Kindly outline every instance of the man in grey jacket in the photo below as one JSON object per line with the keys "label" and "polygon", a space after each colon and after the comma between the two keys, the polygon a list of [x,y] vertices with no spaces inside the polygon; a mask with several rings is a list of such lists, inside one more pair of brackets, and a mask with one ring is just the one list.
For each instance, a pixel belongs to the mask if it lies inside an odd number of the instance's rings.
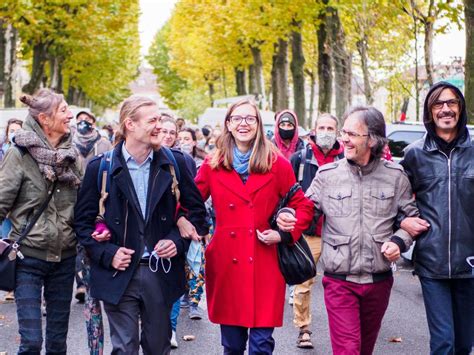
{"label": "man in grey jacket", "polygon": [[[388,304],[393,281],[391,265],[412,243],[412,238],[405,230],[393,228],[397,221],[411,216],[422,224],[413,196],[409,180],[400,165],[381,159],[387,141],[385,133],[385,121],[381,112],[371,107],[356,107],[346,113],[341,134],[346,158],[321,167],[306,194],[315,204],[317,219],[321,215],[325,216],[322,233],[323,243],[321,261],[324,271],[323,281],[325,302],[328,315],[333,354],[372,354],[382,320]],[[291,227],[291,216],[282,213],[279,219],[280,227],[285,230]]]}

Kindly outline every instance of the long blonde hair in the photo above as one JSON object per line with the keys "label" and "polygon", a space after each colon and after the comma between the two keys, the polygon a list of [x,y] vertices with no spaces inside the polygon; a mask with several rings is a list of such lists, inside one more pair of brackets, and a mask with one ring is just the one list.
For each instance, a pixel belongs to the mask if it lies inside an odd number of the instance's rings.
{"label": "long blonde hair", "polygon": [[121,107],[119,117],[119,128],[116,134],[116,143],[125,140],[127,134],[125,124],[126,119],[129,118],[133,121],[135,121],[138,119],[137,114],[138,110],[143,107],[150,106],[155,106],[158,104],[151,99],[147,97],[138,95],[132,95],[123,101]]}
{"label": "long blonde hair", "polygon": [[233,170],[233,149],[236,145],[235,140],[228,128],[227,124],[234,110],[239,106],[248,105],[252,106],[255,110],[257,117],[257,132],[255,138],[251,143],[253,147],[249,163],[249,173],[266,173],[270,171],[277,156],[276,148],[273,145],[266,137],[264,133],[263,124],[261,116],[257,106],[253,100],[245,99],[235,103],[229,107],[225,117],[224,125],[222,133],[218,138],[216,142],[216,149],[210,161],[210,165],[213,170],[222,167],[228,170]]}

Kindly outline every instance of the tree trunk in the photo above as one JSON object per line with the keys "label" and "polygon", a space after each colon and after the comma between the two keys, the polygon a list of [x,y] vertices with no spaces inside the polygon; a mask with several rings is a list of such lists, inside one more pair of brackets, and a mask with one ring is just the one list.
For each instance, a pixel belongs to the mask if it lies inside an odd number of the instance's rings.
{"label": "tree trunk", "polygon": [[264,75],[263,72],[263,64],[261,56],[261,52],[260,48],[256,47],[251,47],[251,51],[253,58],[254,63],[253,63],[256,86],[256,92],[254,93],[261,95],[263,99],[265,96]]}
{"label": "tree trunk", "polygon": [[276,112],[280,111],[284,109],[288,109],[288,61],[287,57],[288,47],[288,42],[280,38],[277,43],[274,44],[274,52],[272,60],[272,110]]}
{"label": "tree trunk", "polygon": [[40,42],[35,45],[33,49],[33,60],[32,71],[30,80],[23,88],[24,93],[32,94],[39,88],[43,80],[44,74],[44,67],[47,60],[47,54],[48,46],[44,43]]}
{"label": "tree trunk", "polygon": [[430,87],[434,84],[433,71],[434,73],[433,66],[432,51],[432,47],[434,32],[434,23],[429,17],[424,23],[424,50],[425,64],[427,77],[427,81]]}
{"label": "tree trunk", "polygon": [[246,85],[245,74],[245,70],[242,70],[236,67],[234,68],[235,76],[236,88],[236,92],[238,96],[245,95],[247,94]]}
{"label": "tree trunk", "polygon": [[290,65],[292,74],[293,84],[294,110],[298,118],[299,124],[304,127],[306,126],[306,113],[305,90],[305,85],[304,68],[305,60],[303,51],[301,30],[301,22],[297,22],[293,23],[298,27],[298,31],[292,31],[291,36],[292,60]]}
{"label": "tree trunk", "polygon": [[214,102],[214,96],[215,92],[214,83],[210,82],[208,84],[208,89],[210,102],[210,106],[212,107]]}
{"label": "tree trunk", "polygon": [[309,107],[308,114],[305,121],[305,127],[312,129],[312,122],[314,111],[314,106],[316,83],[316,76],[314,72],[312,71],[306,70],[306,74],[309,76],[310,80],[310,90]]}
{"label": "tree trunk", "polygon": [[226,75],[225,68],[223,68],[221,69],[222,75],[221,74],[223,89],[224,93],[224,97],[228,97],[227,92],[227,80]]}
{"label": "tree trunk", "polygon": [[345,35],[337,10],[331,7],[328,10],[328,19],[330,22],[332,55],[334,66],[336,109],[336,117],[341,120],[350,103],[351,91],[351,55],[347,52],[345,40]]}
{"label": "tree trunk", "polygon": [[[331,112],[332,85],[333,78],[332,75],[332,70],[330,49],[327,26],[327,11],[323,9],[319,16],[320,24],[317,30],[318,48],[318,77],[319,95],[318,110],[320,113],[325,112]],[[328,0],[324,0],[323,3],[327,4]]]}
{"label": "tree trunk", "polygon": [[5,46],[6,48],[5,33],[4,22],[1,18],[0,21],[0,94],[4,84],[5,62],[5,55],[6,57],[5,51],[6,53]]}
{"label": "tree trunk", "polygon": [[372,89],[371,87],[369,70],[368,65],[368,51],[367,36],[364,34],[363,38],[357,41],[356,46],[361,59],[361,64],[363,76],[364,86],[364,93],[366,100],[366,105],[372,105],[373,103]]}
{"label": "tree trunk", "polygon": [[3,84],[4,98],[4,107],[15,107],[15,99],[14,84],[16,64],[17,60],[16,53],[16,48],[17,44],[18,34],[17,30],[10,24],[6,27],[5,36],[4,76]]}
{"label": "tree trunk", "polygon": [[465,10],[465,19],[466,39],[465,74],[465,93],[468,119],[470,124],[474,124],[474,53],[474,0],[464,0]]}
{"label": "tree trunk", "polygon": [[59,93],[63,93],[62,86],[62,61],[59,57],[54,57],[50,59],[50,76],[51,74],[50,83],[50,87],[55,91]]}
{"label": "tree trunk", "polygon": [[255,64],[254,66],[253,64],[249,66],[248,72],[249,90],[248,89],[249,94],[256,95],[258,92],[257,77],[255,71]]}

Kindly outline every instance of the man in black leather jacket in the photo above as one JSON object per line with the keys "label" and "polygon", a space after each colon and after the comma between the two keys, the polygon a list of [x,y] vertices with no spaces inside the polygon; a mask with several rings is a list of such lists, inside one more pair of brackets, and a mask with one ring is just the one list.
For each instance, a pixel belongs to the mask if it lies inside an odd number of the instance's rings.
{"label": "man in black leather jacket", "polygon": [[[420,278],[430,333],[430,342],[431,354],[469,354],[472,349],[474,334],[474,160],[474,150],[467,127],[467,117],[464,97],[458,88],[446,82],[439,82],[430,89],[424,104],[424,123],[427,130],[426,136],[407,147],[402,164],[409,177],[421,215],[430,225],[429,229],[418,237],[414,253],[415,271]],[[411,226],[401,224],[404,229],[416,231],[418,227],[414,221]]]}

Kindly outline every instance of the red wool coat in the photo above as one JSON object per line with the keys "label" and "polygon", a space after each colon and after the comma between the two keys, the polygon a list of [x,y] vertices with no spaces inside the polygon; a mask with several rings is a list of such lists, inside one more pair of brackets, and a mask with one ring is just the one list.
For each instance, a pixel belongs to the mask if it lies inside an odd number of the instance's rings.
{"label": "red wool coat", "polygon": [[[206,287],[209,318],[213,323],[249,327],[282,327],[284,306],[285,282],[279,270],[276,245],[267,246],[258,240],[256,230],[264,231],[270,228],[269,221],[279,201],[296,181],[290,163],[280,155],[268,174],[250,174],[245,185],[235,170],[211,169],[208,159],[202,164],[195,181],[205,201],[211,195],[216,215],[216,226],[214,235],[206,251]],[[289,206],[296,210],[297,224],[292,236],[295,241],[309,225],[313,215],[313,205],[300,190],[291,200]]]}

